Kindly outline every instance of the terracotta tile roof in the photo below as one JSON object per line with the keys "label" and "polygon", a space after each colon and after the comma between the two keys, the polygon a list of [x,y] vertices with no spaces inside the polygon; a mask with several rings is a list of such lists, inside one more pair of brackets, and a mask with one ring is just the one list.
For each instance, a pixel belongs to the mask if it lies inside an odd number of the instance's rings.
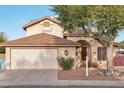
{"label": "terracotta tile roof", "polygon": [[25,31],[26,29],[26,28],[41,21],[45,19],[51,20],[52,21],[60,25],[61,25],[61,22],[55,18],[53,17],[46,16],[41,18],[40,18],[36,20],[31,21],[31,22],[24,25],[23,28]]}
{"label": "terracotta tile roof", "polygon": [[40,33],[42,34],[38,34],[26,37],[19,39],[6,42],[0,45],[1,46],[80,46],[80,44],[76,42],[70,41],[72,40],[67,40],[63,38],[62,38],[52,35],[45,33]]}
{"label": "terracotta tile roof", "polygon": [[82,29],[75,29],[75,31],[70,34],[77,35],[84,35],[84,30]]}
{"label": "terracotta tile roof", "polygon": [[86,34],[85,34],[83,29],[74,29],[76,30],[72,31],[72,33],[65,33],[64,36],[90,36]]}

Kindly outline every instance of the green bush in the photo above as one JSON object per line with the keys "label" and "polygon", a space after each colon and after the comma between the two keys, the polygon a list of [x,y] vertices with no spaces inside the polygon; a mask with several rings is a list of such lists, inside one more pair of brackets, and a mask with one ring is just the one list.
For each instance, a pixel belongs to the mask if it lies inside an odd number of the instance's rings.
{"label": "green bush", "polygon": [[68,58],[61,57],[57,57],[58,62],[60,66],[61,66],[63,70],[68,70],[73,69],[71,68],[75,65],[73,65],[74,63],[74,59],[70,57]]}
{"label": "green bush", "polygon": [[5,47],[0,47],[0,53],[5,53]]}

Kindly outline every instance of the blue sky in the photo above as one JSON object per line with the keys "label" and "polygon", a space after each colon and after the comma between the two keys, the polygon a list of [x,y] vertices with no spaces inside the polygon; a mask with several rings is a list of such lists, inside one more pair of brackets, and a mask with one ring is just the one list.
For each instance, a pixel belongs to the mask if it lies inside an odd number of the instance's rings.
{"label": "blue sky", "polygon": [[22,26],[31,21],[32,20],[39,18],[43,16],[51,16],[56,15],[48,9],[52,8],[49,6],[45,6],[41,5],[43,6],[0,6],[0,32],[4,32],[6,33],[9,40],[20,38],[25,36],[25,32],[22,28]]}
{"label": "blue sky", "polygon": [[[25,32],[22,28],[23,25],[31,21],[32,20],[45,16],[55,16],[55,14],[49,10],[51,8],[48,6],[43,5],[41,6],[34,5],[32,6],[23,6],[25,5],[21,6],[2,6],[1,4],[0,9],[0,32],[4,32],[6,33],[9,40],[11,40],[23,37],[25,36]],[[124,31],[120,32],[118,38],[117,36],[116,41],[119,41],[124,40]]]}

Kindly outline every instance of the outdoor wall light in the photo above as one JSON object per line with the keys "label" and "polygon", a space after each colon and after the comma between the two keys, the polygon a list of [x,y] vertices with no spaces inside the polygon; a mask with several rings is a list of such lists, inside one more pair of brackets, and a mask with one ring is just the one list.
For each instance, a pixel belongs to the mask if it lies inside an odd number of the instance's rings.
{"label": "outdoor wall light", "polygon": [[67,57],[68,54],[68,50],[65,50],[64,53]]}

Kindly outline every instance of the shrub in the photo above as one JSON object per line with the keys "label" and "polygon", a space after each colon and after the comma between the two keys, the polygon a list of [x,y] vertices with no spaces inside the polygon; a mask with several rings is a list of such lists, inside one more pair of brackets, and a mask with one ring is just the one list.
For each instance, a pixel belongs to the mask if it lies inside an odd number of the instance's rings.
{"label": "shrub", "polygon": [[113,58],[113,62],[115,66],[124,66],[124,56],[116,56]]}
{"label": "shrub", "polygon": [[72,69],[74,61],[74,59],[70,57],[68,58],[61,57],[57,57],[58,62],[60,66],[61,66],[63,70],[68,70]]}
{"label": "shrub", "polygon": [[0,47],[0,53],[5,53],[5,47]]}

